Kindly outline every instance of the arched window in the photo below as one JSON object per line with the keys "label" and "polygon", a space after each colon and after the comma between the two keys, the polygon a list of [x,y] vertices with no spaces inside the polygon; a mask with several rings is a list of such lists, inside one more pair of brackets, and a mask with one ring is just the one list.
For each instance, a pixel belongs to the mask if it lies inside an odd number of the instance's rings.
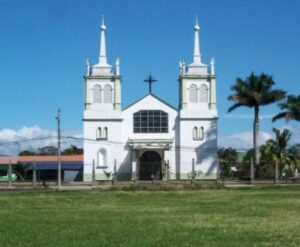
{"label": "arched window", "polygon": [[200,126],[202,127],[196,127],[196,125],[193,129],[193,139],[196,140],[203,140],[204,138],[204,127]]}
{"label": "arched window", "polygon": [[106,126],[104,129],[103,135],[103,139],[107,139],[108,137],[108,129]]}
{"label": "arched window", "polygon": [[98,151],[97,160],[97,166],[107,166],[107,153],[106,149],[102,148]]}
{"label": "arched window", "polygon": [[102,133],[101,127],[98,127],[96,133],[96,139],[101,139]]}
{"label": "arched window", "polygon": [[193,139],[196,139],[198,134],[198,129],[199,128],[195,127],[193,129]]}
{"label": "arched window", "polygon": [[189,89],[189,102],[192,103],[196,103],[198,102],[197,87],[195,84],[192,84]]}
{"label": "arched window", "polygon": [[112,87],[108,84],[104,86],[104,103],[112,103]]}
{"label": "arched window", "polygon": [[96,103],[100,103],[102,102],[101,87],[100,85],[95,85],[93,88],[93,102]]}
{"label": "arched window", "polygon": [[198,130],[199,131],[198,134],[198,138],[200,139],[204,139],[204,127],[201,126]]}
{"label": "arched window", "polygon": [[208,87],[204,84],[203,83],[200,87],[200,103],[208,103]]}
{"label": "arched window", "polygon": [[106,127],[102,128],[104,127],[98,127],[96,131],[96,139],[99,140],[106,140],[108,137],[108,128]]}

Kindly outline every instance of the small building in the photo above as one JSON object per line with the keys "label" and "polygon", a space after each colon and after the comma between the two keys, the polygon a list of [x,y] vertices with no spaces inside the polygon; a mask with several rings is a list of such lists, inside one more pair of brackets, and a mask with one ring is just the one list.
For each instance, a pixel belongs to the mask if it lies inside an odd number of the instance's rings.
{"label": "small building", "polygon": [[[16,166],[22,166],[25,172],[25,180],[31,180],[32,178],[33,170],[36,169],[37,173],[37,181],[57,180],[58,168],[58,161],[57,156],[22,156],[16,157],[4,156],[0,157],[1,175],[6,176],[8,169],[8,164],[12,164],[12,172],[18,176],[18,174],[15,170]],[[83,181],[83,155],[61,155],[61,167],[62,181]]]}

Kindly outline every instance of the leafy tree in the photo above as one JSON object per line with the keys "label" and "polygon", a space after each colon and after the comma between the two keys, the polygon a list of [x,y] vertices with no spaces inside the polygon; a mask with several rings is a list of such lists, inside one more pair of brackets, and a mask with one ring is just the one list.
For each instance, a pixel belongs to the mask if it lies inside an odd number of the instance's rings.
{"label": "leafy tree", "polygon": [[19,153],[19,156],[30,156],[35,155],[37,154],[33,151],[26,150],[22,151]]}
{"label": "leafy tree", "polygon": [[28,166],[27,164],[22,164],[18,162],[18,164],[14,165],[13,168],[14,172],[16,173],[19,178],[19,179],[24,180],[27,174],[27,170]]}
{"label": "leafy tree", "polygon": [[41,155],[56,155],[58,151],[57,148],[58,147],[52,146],[46,146],[38,149],[38,154]]}
{"label": "leafy tree", "polygon": [[300,95],[297,96],[293,95],[289,95],[284,103],[282,103],[278,104],[281,110],[286,110],[284,111],[279,113],[275,116],[274,116],[272,120],[273,122],[279,119],[281,119],[283,118],[287,121],[292,120],[300,121]]}
{"label": "leafy tree", "polygon": [[236,164],[238,156],[237,152],[235,149],[231,148],[222,148],[218,150],[218,155],[220,162],[221,167],[221,171],[222,171],[224,176],[232,176],[232,172],[231,167]]}
{"label": "leafy tree", "polygon": [[[261,177],[267,177],[271,176],[273,168],[274,167],[270,167],[270,163],[271,161],[273,165],[273,163],[268,151],[268,147],[266,144],[262,144],[264,145],[259,146],[260,158],[260,165],[259,167],[255,167],[255,173]],[[248,150],[243,158],[243,162],[245,167],[248,167],[248,169],[251,169],[251,163],[255,153],[254,150],[254,148],[252,148]]]}
{"label": "leafy tree", "polygon": [[245,80],[237,77],[236,82],[231,88],[233,94],[228,96],[228,100],[235,102],[228,110],[229,113],[239,107],[243,107],[254,108],[253,137],[253,145],[255,152],[255,157],[254,161],[256,165],[259,163],[259,149],[258,145],[259,125],[259,115],[260,107],[274,103],[279,101],[285,98],[285,91],[271,89],[275,83],[273,80],[272,76],[263,73],[259,75],[257,75],[252,72]]}
{"label": "leafy tree", "polygon": [[292,146],[288,149],[289,153],[290,153],[294,156],[300,159],[300,144],[296,144]]}
{"label": "leafy tree", "polygon": [[281,171],[286,168],[286,166],[290,167],[292,165],[296,165],[297,159],[293,154],[291,154],[287,148],[289,140],[290,140],[292,134],[290,130],[286,129],[284,129],[281,133],[279,129],[274,128],[272,129],[275,135],[275,139],[273,140],[271,139],[267,141],[267,144],[269,148],[269,154],[273,160],[276,160],[276,164],[275,171],[276,176],[275,178],[277,181],[278,177],[278,170]]}
{"label": "leafy tree", "polygon": [[70,155],[83,154],[83,149],[81,148],[76,147],[75,145],[71,145],[70,147],[63,150],[62,153],[64,155]]}

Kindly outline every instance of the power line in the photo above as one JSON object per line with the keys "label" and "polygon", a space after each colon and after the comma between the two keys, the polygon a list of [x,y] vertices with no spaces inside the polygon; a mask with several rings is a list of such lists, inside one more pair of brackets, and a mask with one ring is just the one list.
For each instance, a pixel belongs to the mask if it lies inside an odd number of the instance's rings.
{"label": "power line", "polygon": [[55,136],[47,136],[45,137],[33,138],[29,139],[25,139],[10,141],[4,142],[0,142],[0,145],[14,144],[26,142],[38,141],[39,140],[52,139],[57,137]]}

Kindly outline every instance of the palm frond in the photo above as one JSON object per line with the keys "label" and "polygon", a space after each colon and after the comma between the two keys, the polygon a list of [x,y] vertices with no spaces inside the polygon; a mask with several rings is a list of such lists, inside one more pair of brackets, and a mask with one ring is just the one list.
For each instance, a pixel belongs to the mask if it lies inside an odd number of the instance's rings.
{"label": "palm frond", "polygon": [[233,105],[228,109],[228,112],[230,112],[234,110],[239,107],[244,106],[245,106],[245,105],[241,103],[237,103]]}

